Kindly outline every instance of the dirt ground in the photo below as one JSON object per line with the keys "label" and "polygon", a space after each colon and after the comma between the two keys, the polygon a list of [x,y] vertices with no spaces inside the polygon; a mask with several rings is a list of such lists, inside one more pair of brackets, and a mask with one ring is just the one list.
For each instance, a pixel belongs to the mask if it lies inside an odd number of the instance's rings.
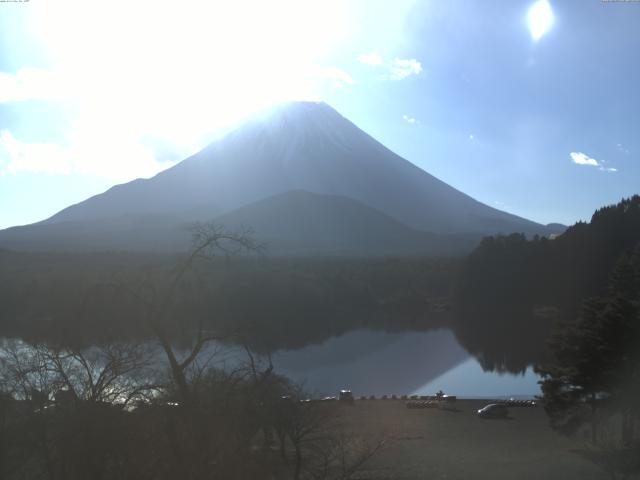
{"label": "dirt ground", "polygon": [[343,429],[365,437],[372,443],[385,438],[384,447],[368,462],[360,473],[358,478],[387,479],[518,479],[608,479],[607,474],[572,451],[585,447],[579,442],[570,440],[557,434],[550,429],[545,412],[541,407],[529,407],[509,408],[509,419],[479,419],[474,412],[489,402],[478,400],[458,400],[455,410],[449,411],[434,409],[407,409],[403,400],[356,400],[354,407],[340,406],[340,424]]}

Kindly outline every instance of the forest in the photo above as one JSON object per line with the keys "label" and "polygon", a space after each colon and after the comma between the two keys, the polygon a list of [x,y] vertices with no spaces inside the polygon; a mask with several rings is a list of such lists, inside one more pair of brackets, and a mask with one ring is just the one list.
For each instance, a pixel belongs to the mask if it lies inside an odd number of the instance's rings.
{"label": "forest", "polygon": [[453,304],[456,309],[454,331],[465,348],[480,359],[485,368],[517,372],[546,359],[548,339],[558,324],[578,316],[585,300],[604,293],[618,261],[640,242],[640,196],[633,196],[614,205],[603,207],[594,213],[589,223],[579,222],[557,238],[535,237],[529,239],[521,234],[486,237],[461,266],[454,290]]}
{"label": "forest", "polygon": [[[241,335],[259,351],[301,347],[358,328],[393,330],[433,328],[450,324],[450,291],[459,263],[458,259],[404,258],[357,259],[343,258],[273,258],[255,255],[250,257],[215,257],[197,265],[198,276],[183,281],[171,306],[169,327],[177,340],[188,337],[191,330],[201,323],[220,332]],[[2,335],[44,340],[61,340],[79,343],[94,343],[109,339],[144,338],[149,333],[140,321],[140,306],[129,290],[163,291],[172,277],[175,267],[184,257],[119,253],[89,254],[37,254],[0,251],[0,329]]]}

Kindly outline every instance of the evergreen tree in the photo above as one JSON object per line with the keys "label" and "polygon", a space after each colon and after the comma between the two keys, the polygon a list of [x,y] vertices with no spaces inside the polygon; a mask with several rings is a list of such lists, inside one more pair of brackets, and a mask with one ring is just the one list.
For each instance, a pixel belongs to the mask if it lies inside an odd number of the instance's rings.
{"label": "evergreen tree", "polygon": [[[575,319],[585,317],[585,322],[590,323],[609,308],[609,316],[621,315],[627,307],[622,300],[632,298],[625,289],[633,288],[634,282],[612,277],[618,259],[640,242],[640,195],[635,195],[614,205],[603,207],[594,213],[589,223],[578,222],[555,239],[539,238],[527,239],[524,235],[518,234],[485,238],[463,263],[455,286],[453,304],[456,310],[454,326],[457,337],[465,348],[479,359],[484,368],[519,372],[534,364],[548,363],[546,343],[558,322],[569,322],[567,328],[576,326]],[[624,276],[624,261],[629,265],[632,259],[629,255],[625,260],[621,260],[615,275]],[[594,298],[584,305],[585,298]]]}
{"label": "evergreen tree", "polygon": [[551,362],[536,369],[543,379],[541,383],[545,407],[550,417],[552,426],[561,432],[569,434],[586,424],[590,424],[593,444],[598,442],[598,425],[603,421],[616,415],[622,418],[622,437],[627,443],[634,438],[633,426],[640,411],[640,355],[637,350],[640,345],[640,243],[634,249],[620,258],[612,276],[607,292],[603,296],[590,299],[584,303],[581,316],[574,322],[564,324],[550,340]]}

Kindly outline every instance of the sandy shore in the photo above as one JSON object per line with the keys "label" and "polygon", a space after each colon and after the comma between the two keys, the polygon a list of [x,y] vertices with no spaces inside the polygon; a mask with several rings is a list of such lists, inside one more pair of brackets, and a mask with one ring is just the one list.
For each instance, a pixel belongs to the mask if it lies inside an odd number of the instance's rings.
{"label": "sandy shore", "polygon": [[449,411],[437,409],[408,409],[402,400],[356,400],[354,407],[341,406],[340,427],[372,442],[385,438],[385,445],[367,464],[359,477],[381,479],[564,479],[597,479],[608,478],[604,472],[572,451],[582,448],[582,444],[559,435],[550,429],[545,412],[541,407],[529,407],[509,408],[509,419],[489,420],[478,418],[475,411],[487,404],[487,400],[457,400],[455,410]]}

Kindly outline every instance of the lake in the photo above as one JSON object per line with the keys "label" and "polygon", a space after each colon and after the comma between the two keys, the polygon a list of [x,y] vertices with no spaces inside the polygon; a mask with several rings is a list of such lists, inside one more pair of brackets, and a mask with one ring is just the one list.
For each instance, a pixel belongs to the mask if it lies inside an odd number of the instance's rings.
{"label": "lake", "polygon": [[[334,396],[342,389],[351,389],[355,395],[431,395],[439,390],[464,398],[493,398],[508,397],[531,398],[539,394],[538,378],[530,368],[522,375],[483,371],[478,361],[461,346],[451,330],[408,331],[390,332],[362,329],[329,338],[321,343],[294,350],[279,350],[271,355],[276,372],[304,385],[304,389],[313,397]],[[234,368],[239,364],[248,362],[246,352],[241,347],[213,342],[203,354],[204,358],[213,355],[215,365],[221,368]],[[154,341],[153,346],[158,363],[166,363],[166,357]],[[179,351],[179,356],[186,356],[189,351]],[[262,358],[262,369],[266,366]]]}
{"label": "lake", "polygon": [[479,363],[462,348],[450,330],[443,329],[425,332],[413,332],[409,331],[389,333],[381,331],[357,330],[327,340],[320,344],[312,345],[296,350],[276,352],[272,357],[276,370],[298,382],[303,382],[307,390],[315,396],[336,395],[341,388],[351,389],[355,395],[392,395],[432,394],[441,389],[446,393],[463,397],[523,397],[530,398],[540,393],[537,375],[529,368],[524,375],[504,374],[483,371]]}

